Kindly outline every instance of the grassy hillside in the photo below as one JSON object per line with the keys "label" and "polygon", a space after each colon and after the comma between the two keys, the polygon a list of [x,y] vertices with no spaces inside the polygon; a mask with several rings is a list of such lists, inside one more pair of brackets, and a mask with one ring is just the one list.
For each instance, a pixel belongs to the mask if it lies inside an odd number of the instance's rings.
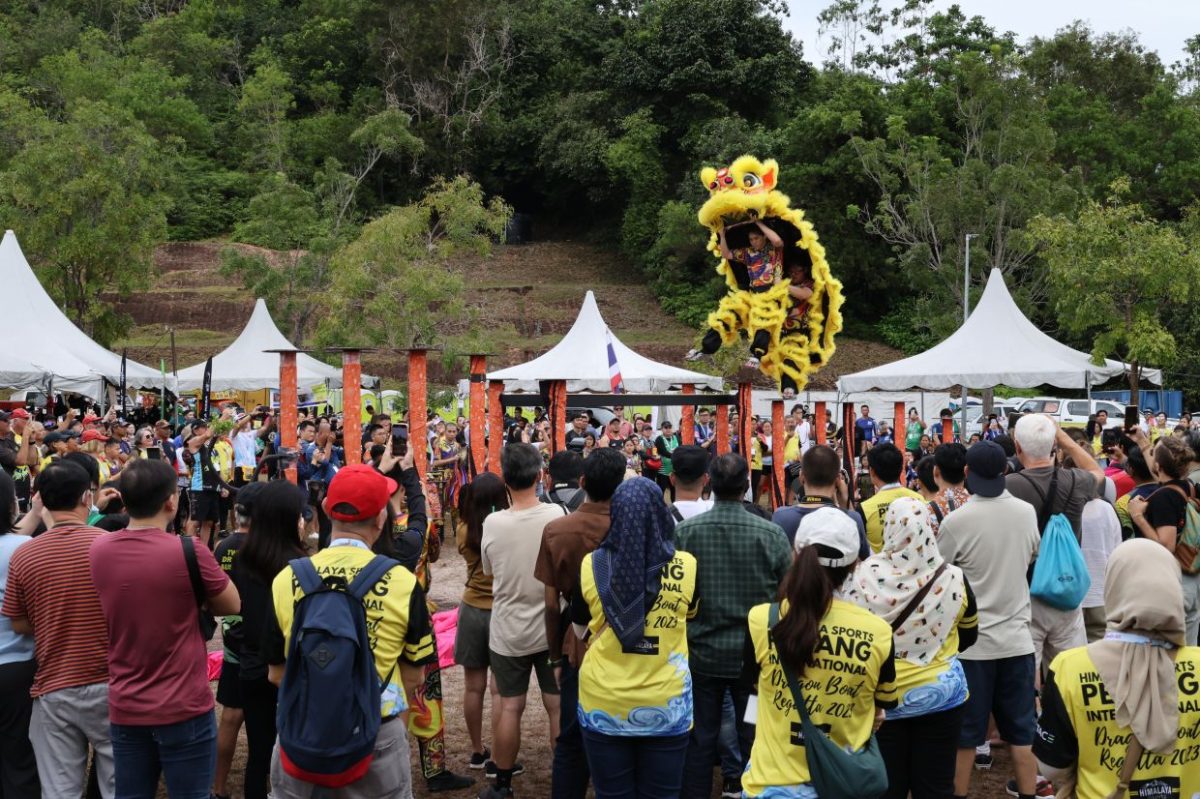
{"label": "grassy hillside", "polygon": [[[624,343],[649,357],[679,365],[697,333],[664,312],[632,266],[610,252],[570,240],[498,247],[489,258],[463,262],[469,305],[474,308],[495,354],[490,363],[505,367],[545,352],[569,329],[587,289],[594,291],[601,311],[610,328]],[[255,297],[219,273],[221,242],[188,242],[162,245],[155,255],[159,273],[154,289],[120,305],[119,309],[133,317],[133,327],[116,348],[128,347],[130,356],[150,365],[171,357],[168,327],[175,327],[178,368],[194,364],[221,350],[237,336],[252,310]],[[856,371],[897,358],[898,351],[879,344],[840,337],[836,356],[813,383],[814,388],[831,388],[839,373]],[[374,353],[365,357],[365,370],[395,382],[403,379],[403,358],[396,353]],[[448,383],[463,376],[434,367],[433,382]],[[450,335],[461,327],[462,320],[448,320],[443,330]]]}

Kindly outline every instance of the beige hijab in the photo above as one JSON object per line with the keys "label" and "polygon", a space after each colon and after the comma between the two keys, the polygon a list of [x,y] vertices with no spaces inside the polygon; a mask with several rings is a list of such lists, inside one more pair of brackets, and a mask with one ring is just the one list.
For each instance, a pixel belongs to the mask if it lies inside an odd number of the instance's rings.
{"label": "beige hijab", "polygon": [[1105,687],[1115,700],[1117,724],[1129,727],[1145,749],[1160,753],[1170,753],[1176,747],[1179,721],[1177,684],[1175,674],[1176,647],[1184,645],[1184,613],[1182,592],[1175,557],[1160,544],[1144,539],[1134,539],[1121,544],[1112,554],[1106,568],[1104,597],[1107,616],[1107,630],[1128,633],[1174,644],[1170,648],[1103,639],[1088,646],[1089,654]]}

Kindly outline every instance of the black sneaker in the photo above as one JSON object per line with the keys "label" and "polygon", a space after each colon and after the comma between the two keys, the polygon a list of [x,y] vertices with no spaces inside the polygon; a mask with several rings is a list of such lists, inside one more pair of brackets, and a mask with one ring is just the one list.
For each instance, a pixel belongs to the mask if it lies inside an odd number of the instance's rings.
{"label": "black sneaker", "polygon": [[993,765],[993,756],[989,753],[976,753],[974,760],[974,767],[978,770],[990,770]]}
{"label": "black sneaker", "polygon": [[[488,759],[484,766],[485,776],[490,779],[494,779],[497,774],[497,767],[494,761]],[[524,770],[523,764],[518,762],[513,765],[512,776],[523,774]]]}
{"label": "black sneaker", "polygon": [[447,770],[440,773],[431,778],[427,779],[426,784],[430,793],[435,792],[459,790],[469,787],[475,784],[475,780],[469,777],[461,776]]}
{"label": "black sneaker", "polygon": [[734,778],[725,778],[723,781],[723,786],[721,795],[723,799],[741,799],[743,794],[740,779]]}
{"label": "black sneaker", "polygon": [[514,794],[511,788],[503,789],[498,789],[493,785],[489,785],[482,790],[478,795],[478,799],[512,799]]}
{"label": "black sneaker", "polygon": [[483,769],[490,758],[491,754],[489,748],[484,748],[483,752],[476,752],[471,755],[468,765],[469,768],[474,770]]}

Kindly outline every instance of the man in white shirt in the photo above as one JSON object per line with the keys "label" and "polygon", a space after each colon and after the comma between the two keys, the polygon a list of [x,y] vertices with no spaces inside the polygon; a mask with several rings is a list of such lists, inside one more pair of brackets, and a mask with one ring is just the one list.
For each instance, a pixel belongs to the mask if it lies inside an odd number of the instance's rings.
{"label": "man in white shirt", "polygon": [[525,706],[531,670],[536,674],[550,725],[550,740],[557,739],[559,731],[559,689],[555,673],[557,662],[550,657],[544,619],[545,586],[534,576],[544,528],[548,522],[565,516],[565,510],[557,504],[540,503],[535,488],[541,476],[542,457],[531,444],[514,443],[502,448],[501,472],[510,495],[510,508],[490,514],[484,521],[481,539],[481,563],[484,573],[493,576],[493,610],[490,623],[489,660],[501,699],[495,730],[493,758],[496,769],[496,783],[481,794],[481,799],[501,799],[512,796],[511,783],[520,746],[520,725]]}
{"label": "man in white shirt", "polygon": [[702,497],[708,482],[707,468],[709,461],[709,451],[698,445],[682,445],[672,452],[672,472],[670,479],[674,488],[675,500],[670,509],[677,523],[710,510],[713,506],[713,499]]}

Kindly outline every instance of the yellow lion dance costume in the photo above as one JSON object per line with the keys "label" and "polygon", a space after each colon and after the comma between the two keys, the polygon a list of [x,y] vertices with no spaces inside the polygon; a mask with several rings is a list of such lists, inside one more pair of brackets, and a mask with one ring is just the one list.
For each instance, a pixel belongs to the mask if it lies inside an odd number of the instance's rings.
{"label": "yellow lion dance costume", "polygon": [[[778,383],[786,398],[805,388],[810,375],[826,364],[835,350],[834,337],[842,328],[842,285],[831,273],[815,229],[800,210],[791,208],[789,198],[776,189],[779,169],[775,160],[762,161],[745,154],[723,169],[704,167],[699,178],[711,195],[698,212],[699,221],[712,231],[708,248],[722,260],[716,270],[725,278],[729,290],[708,318],[709,329],[700,348],[688,353],[691,360],[717,351],[721,346],[734,343],[743,332],[751,339],[751,354],[759,360],[759,369]],[[749,234],[772,236],[783,245],[769,277],[752,275],[746,264],[723,256],[722,230],[728,242],[724,248],[734,255],[750,251],[736,246],[743,237],[750,243]],[[798,289],[811,287],[811,296],[801,301],[791,290],[794,282]]]}

